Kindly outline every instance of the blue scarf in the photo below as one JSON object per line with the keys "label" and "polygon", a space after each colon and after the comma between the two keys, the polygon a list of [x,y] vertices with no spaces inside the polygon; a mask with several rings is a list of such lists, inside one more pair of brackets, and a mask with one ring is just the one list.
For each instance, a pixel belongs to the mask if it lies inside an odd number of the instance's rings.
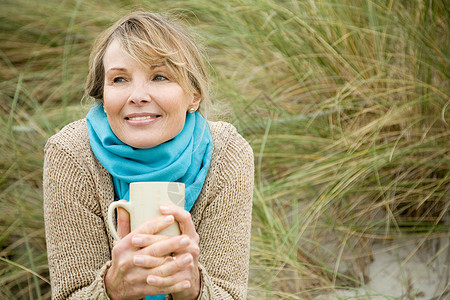
{"label": "blue scarf", "polygon": [[[129,201],[129,182],[158,181],[180,182],[185,183],[185,210],[190,211],[200,193],[205,180],[211,159],[213,145],[209,127],[204,118],[197,112],[187,115],[183,130],[175,137],[169,141],[151,148],[143,149],[137,149],[125,144],[117,138],[111,129],[102,104],[95,104],[86,116],[91,148],[96,157],[107,171],[112,175],[116,199],[124,199]],[[147,300],[154,300],[165,299],[165,295],[146,296]]]}
{"label": "blue scarf", "polygon": [[212,140],[208,125],[199,112],[187,114],[183,130],[174,138],[153,148],[137,149],[125,144],[117,138],[111,129],[102,105],[96,103],[88,113],[86,118],[88,127],[90,145],[95,155],[102,165],[112,176],[116,196],[116,200],[121,199],[129,200],[129,183],[133,182],[156,181],[181,182],[185,184],[185,210],[190,211],[200,193],[205,180],[210,163],[212,151]]}

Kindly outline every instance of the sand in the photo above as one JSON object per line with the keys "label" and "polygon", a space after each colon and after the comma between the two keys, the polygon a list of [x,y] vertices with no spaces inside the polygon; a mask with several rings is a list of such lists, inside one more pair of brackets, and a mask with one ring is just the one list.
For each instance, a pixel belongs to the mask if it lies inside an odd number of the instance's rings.
{"label": "sand", "polygon": [[449,283],[450,271],[449,267],[450,257],[450,237],[447,236],[424,242],[423,240],[417,239],[406,239],[388,243],[380,244],[375,244],[372,249],[374,261],[369,265],[367,273],[369,280],[366,286],[353,290],[345,290],[337,291],[337,296],[333,299],[412,299],[425,300],[450,299],[450,287]]}

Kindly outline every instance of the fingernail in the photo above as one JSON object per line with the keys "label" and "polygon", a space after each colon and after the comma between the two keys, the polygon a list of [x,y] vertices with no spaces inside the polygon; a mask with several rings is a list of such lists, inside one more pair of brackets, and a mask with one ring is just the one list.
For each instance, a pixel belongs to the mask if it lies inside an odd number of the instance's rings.
{"label": "fingernail", "polygon": [[179,243],[181,246],[187,245],[189,243],[189,239],[185,237],[186,238],[181,239]]}
{"label": "fingernail", "polygon": [[183,284],[183,288],[188,289],[186,288],[190,288],[190,282],[187,282]]}
{"label": "fingernail", "polygon": [[132,243],[136,245],[141,245],[143,243],[143,239],[138,237],[133,237],[132,239]]}
{"label": "fingernail", "polygon": [[155,284],[156,282],[156,278],[152,277],[148,277],[147,279],[147,283],[150,284]]}
{"label": "fingernail", "polygon": [[161,205],[160,208],[160,210],[166,211],[169,210],[169,207],[165,205]]}
{"label": "fingernail", "polygon": [[190,255],[188,256],[183,259],[183,263],[185,264],[189,264],[191,261],[191,256]]}
{"label": "fingernail", "polygon": [[169,223],[173,222],[174,218],[172,215],[167,215],[169,216],[165,216],[164,219],[165,222]]}
{"label": "fingernail", "polygon": [[144,258],[139,256],[135,256],[134,259],[134,263],[137,265],[143,265],[144,263]]}

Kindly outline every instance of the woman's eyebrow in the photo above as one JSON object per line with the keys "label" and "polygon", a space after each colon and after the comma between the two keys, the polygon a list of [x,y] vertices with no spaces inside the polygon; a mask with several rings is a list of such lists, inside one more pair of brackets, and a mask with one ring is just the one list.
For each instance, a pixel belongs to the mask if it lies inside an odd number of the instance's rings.
{"label": "woman's eyebrow", "polygon": [[[127,69],[123,67],[113,67],[109,68],[106,72],[107,73],[114,71],[118,71],[125,72],[127,71]],[[162,63],[158,64],[156,64],[150,65],[150,69],[155,69],[160,67],[164,67],[166,65]]]}
{"label": "woman's eyebrow", "polygon": [[156,64],[150,65],[150,69],[155,69],[156,68],[165,66],[165,64],[161,63],[160,64]]}
{"label": "woman's eyebrow", "polygon": [[114,71],[119,71],[126,72],[127,70],[126,68],[120,67],[112,67],[108,69],[106,73],[108,73]]}

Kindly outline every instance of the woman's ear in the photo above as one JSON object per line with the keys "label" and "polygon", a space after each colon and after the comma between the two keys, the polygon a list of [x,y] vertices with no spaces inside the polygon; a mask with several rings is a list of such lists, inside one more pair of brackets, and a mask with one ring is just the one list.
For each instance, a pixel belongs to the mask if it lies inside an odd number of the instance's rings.
{"label": "woman's ear", "polygon": [[193,98],[190,106],[188,107],[194,108],[196,110],[199,108],[201,100],[201,94],[197,93],[194,93],[193,96]]}

